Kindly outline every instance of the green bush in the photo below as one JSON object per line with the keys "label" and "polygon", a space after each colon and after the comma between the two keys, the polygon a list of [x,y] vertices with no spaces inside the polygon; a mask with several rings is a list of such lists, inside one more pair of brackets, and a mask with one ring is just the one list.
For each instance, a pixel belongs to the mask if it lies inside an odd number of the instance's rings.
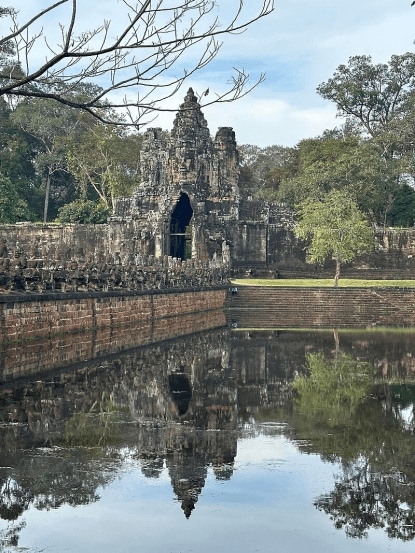
{"label": "green bush", "polygon": [[79,199],[65,205],[59,209],[56,221],[62,223],[98,224],[105,223],[107,220],[110,214],[108,207],[101,203],[97,203],[91,200]]}

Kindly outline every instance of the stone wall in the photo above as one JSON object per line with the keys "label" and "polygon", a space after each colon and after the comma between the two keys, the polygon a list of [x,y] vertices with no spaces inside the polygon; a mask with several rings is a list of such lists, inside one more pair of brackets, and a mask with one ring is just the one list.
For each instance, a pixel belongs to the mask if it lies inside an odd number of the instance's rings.
{"label": "stone wall", "polygon": [[[240,278],[246,275],[249,269],[249,276],[255,277],[272,278],[276,275],[280,278],[334,278],[335,268],[335,260],[328,259],[323,265],[306,263],[305,245],[296,239],[292,231],[279,225],[249,222],[237,227],[238,236],[236,242],[238,246],[235,252],[231,251],[232,259],[232,276]],[[412,279],[415,275],[415,229],[396,229],[390,228],[383,230],[378,230],[376,234],[377,244],[375,251],[364,256],[356,257],[352,263],[343,263],[341,269],[341,277],[371,279]],[[246,242],[247,248],[245,254],[243,247]]]}
{"label": "stone wall", "polygon": [[[160,129],[148,129],[144,135],[141,156],[141,182],[131,197],[118,199],[115,216],[105,225],[40,225],[28,224],[6,225],[0,227],[0,294],[41,294],[46,303],[49,293],[84,293],[82,307],[72,307],[79,317],[67,314],[63,307],[59,333],[68,324],[71,329],[77,328],[76,317],[87,327],[94,326],[92,306],[99,312],[105,302],[102,298],[107,294],[112,316],[117,320],[114,293],[137,292],[159,290],[194,290],[227,286],[230,276],[307,277],[332,277],[335,263],[328,261],[323,267],[306,264],[304,245],[294,238],[294,213],[285,206],[241,199],[238,188],[239,157],[234,130],[229,127],[221,127],[212,139],[195,93],[190,88],[176,116],[171,135]],[[388,230],[378,232],[378,246],[375,252],[342,268],[342,275],[369,278],[412,278],[415,273],[415,230]],[[132,310],[138,315],[143,309],[141,296]],[[50,325],[57,328],[57,319],[51,314]],[[93,293],[105,294],[90,302]],[[113,322],[103,313],[100,321]],[[33,298],[33,309],[38,309],[37,298]],[[36,321],[27,311],[23,317]]]}
{"label": "stone wall", "polygon": [[76,332],[121,326],[139,325],[144,321],[153,321],[166,318],[166,330],[173,316],[189,313],[206,313],[223,307],[229,279],[229,265],[227,256],[214,256],[204,262],[197,259],[182,260],[168,256],[156,257],[143,253],[141,234],[135,222],[123,224],[112,222],[105,225],[8,225],[0,227],[0,342],[30,340]]}
{"label": "stone wall", "polygon": [[[293,228],[295,222],[293,210],[282,204],[277,204],[241,197],[239,189],[239,155],[234,130],[229,127],[220,127],[215,136],[211,137],[206,121],[193,90],[189,89],[184,101],[180,106],[170,134],[159,128],[148,129],[144,135],[141,156],[141,182],[131,197],[118,199],[113,220],[128,226],[136,225],[141,251],[157,256],[174,255],[174,225],[177,221],[178,213],[182,213],[181,224],[178,234],[188,232],[188,243],[191,256],[204,261],[223,254],[224,243],[228,249],[234,276],[242,276],[247,270],[258,276],[305,277],[326,277],[334,274],[334,262],[327,262],[324,266],[306,264],[305,246],[294,237]],[[415,230],[379,229],[378,234],[378,247],[374,253],[343,267],[343,275],[368,278],[411,278],[415,271]],[[185,199],[188,211],[178,209]]]}
{"label": "stone wall", "polygon": [[0,342],[36,340],[46,337],[63,335],[84,330],[92,330],[104,327],[111,328],[119,326],[126,327],[139,326],[142,322],[165,318],[165,327],[169,327],[169,317],[185,314],[214,311],[223,307],[226,293],[222,286],[217,288],[195,288],[180,290],[105,292],[78,292],[39,294],[6,294],[0,297]]}
{"label": "stone wall", "polygon": [[50,372],[71,371],[82,365],[107,358],[117,359],[131,350],[180,337],[192,335],[198,332],[224,327],[226,323],[223,309],[213,309],[197,313],[191,313],[154,319],[141,319],[122,326],[107,326],[97,327],[87,332],[44,335],[34,340],[26,341],[23,348],[21,343],[15,342],[3,342],[0,352],[0,382],[10,381],[21,378],[37,376]]}

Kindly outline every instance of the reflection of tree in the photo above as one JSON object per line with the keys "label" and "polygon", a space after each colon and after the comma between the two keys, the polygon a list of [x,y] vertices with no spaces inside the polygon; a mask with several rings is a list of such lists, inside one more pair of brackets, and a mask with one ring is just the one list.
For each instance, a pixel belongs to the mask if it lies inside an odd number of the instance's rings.
{"label": "reflection of tree", "polygon": [[10,525],[7,529],[0,531],[0,551],[5,551],[10,547],[18,547],[19,535],[20,532],[27,524],[23,521],[17,524]]}
{"label": "reflection of tree", "polygon": [[31,492],[21,486],[12,477],[6,477],[0,486],[0,518],[6,520],[12,521],[17,519],[28,507],[33,500],[33,496]]}
{"label": "reflection of tree", "polygon": [[322,353],[312,353],[307,355],[308,374],[297,377],[294,386],[297,396],[295,404],[302,412],[310,413],[314,418],[317,416],[328,422],[329,426],[336,426],[340,424],[347,424],[348,419],[353,419],[357,408],[366,396],[371,382],[369,375],[375,371],[366,363],[358,362],[348,355],[340,353],[333,362],[328,362]]}
{"label": "reflection of tree", "polygon": [[388,412],[396,419],[400,426],[413,434],[415,430],[415,386],[400,383],[383,386],[378,388],[377,393],[383,400],[384,409]]}
{"label": "reflection of tree", "polygon": [[390,537],[411,541],[415,536],[415,466],[413,456],[413,436],[401,412],[409,400],[413,398],[414,386],[390,386],[385,384],[374,386],[369,377],[372,370],[369,365],[355,361],[352,357],[341,354],[333,361],[327,361],[322,354],[308,355],[308,377],[298,377],[294,384],[296,395],[293,419],[298,438],[306,440],[301,446],[305,450],[318,453],[324,458],[339,461],[342,471],[332,492],[317,499],[314,505],[331,516],[337,528],[344,528],[349,536],[362,538],[371,529],[383,527]]}
{"label": "reflection of tree", "polygon": [[[62,395],[63,386],[59,382],[55,387],[50,384],[42,386],[39,381],[35,386],[22,389],[12,394],[5,393],[2,398],[4,411],[18,415],[19,420],[28,421],[28,425],[6,426],[0,436],[3,469],[0,476],[0,518],[7,520],[16,520],[31,506],[40,509],[57,508],[65,504],[73,506],[89,504],[99,499],[97,488],[105,485],[114,477],[113,473],[120,462],[120,452],[110,446],[121,442],[119,424],[122,414],[120,409],[116,410],[109,393],[98,389],[96,394],[80,393],[75,377],[69,386],[66,395]],[[59,446],[58,450],[47,446]],[[36,446],[44,446],[39,451]]]}
{"label": "reflection of tree", "polygon": [[121,437],[118,423],[122,420],[120,412],[116,409],[112,400],[104,393],[100,401],[96,400],[88,410],[73,414],[71,418],[66,421],[65,425],[64,440],[69,445],[86,446],[90,447],[116,443],[120,441]]}
{"label": "reflection of tree", "polygon": [[414,482],[396,468],[394,472],[386,474],[377,471],[370,463],[368,457],[363,457],[342,467],[343,471],[342,479],[336,482],[334,490],[328,496],[320,497],[315,503],[316,507],[329,514],[334,521],[337,528],[345,528],[346,533],[351,537],[361,538],[366,536],[369,529],[374,528],[384,528],[389,537],[405,540],[412,540],[415,536],[415,489]]}
{"label": "reflection of tree", "polygon": [[63,449],[35,452],[20,459],[19,464],[12,469],[10,475],[3,482],[1,487],[0,510],[0,517],[4,519],[15,520],[31,505],[38,509],[55,509],[65,504],[71,506],[86,505],[99,499],[97,489],[106,485],[115,477],[115,471],[121,462],[120,455],[117,450],[94,448],[72,448],[68,450]]}

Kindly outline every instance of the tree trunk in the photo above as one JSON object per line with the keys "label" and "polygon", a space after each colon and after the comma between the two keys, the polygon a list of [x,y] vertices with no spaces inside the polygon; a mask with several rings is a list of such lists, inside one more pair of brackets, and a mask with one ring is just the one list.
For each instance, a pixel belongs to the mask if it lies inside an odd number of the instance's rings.
{"label": "tree trunk", "polygon": [[47,222],[48,214],[48,209],[50,192],[51,172],[49,168],[48,171],[46,179],[45,196],[44,207],[44,211],[43,222],[45,223]]}
{"label": "tree trunk", "polygon": [[[339,335],[338,329],[334,329],[333,331],[335,344],[335,350],[336,358],[340,350],[340,346]],[[415,410],[415,405],[414,408]]]}
{"label": "tree trunk", "polygon": [[337,257],[336,259],[336,270],[334,280],[334,287],[336,287],[338,286],[338,282],[340,277],[340,261]]}

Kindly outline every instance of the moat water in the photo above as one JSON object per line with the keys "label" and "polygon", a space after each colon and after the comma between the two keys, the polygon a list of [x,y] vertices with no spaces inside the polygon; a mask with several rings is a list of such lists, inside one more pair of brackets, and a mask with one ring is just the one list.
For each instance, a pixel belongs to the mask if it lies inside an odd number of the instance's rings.
{"label": "moat water", "polygon": [[56,343],[43,347],[37,357],[30,354],[28,346],[4,348],[0,361],[4,377],[0,387],[0,552],[142,553],[285,553],[414,552],[415,543],[415,329],[255,331],[223,327],[105,355],[102,351],[83,361],[68,352],[68,343],[75,352],[88,337],[66,337],[60,345],[65,352],[58,367],[49,361],[56,356]]}

